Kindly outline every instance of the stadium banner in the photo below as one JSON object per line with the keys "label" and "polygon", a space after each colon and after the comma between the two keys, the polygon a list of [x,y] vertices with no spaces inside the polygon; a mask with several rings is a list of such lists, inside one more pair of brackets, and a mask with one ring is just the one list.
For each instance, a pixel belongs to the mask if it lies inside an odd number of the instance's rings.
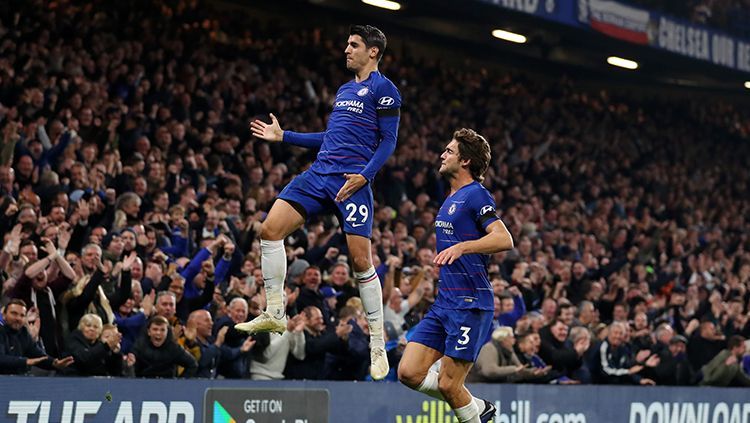
{"label": "stadium banner", "polygon": [[609,0],[579,0],[578,16],[580,21],[588,25],[593,29],[609,36],[633,43],[645,45],[649,43],[649,35],[650,15],[649,11]]}
{"label": "stadium banner", "polygon": [[652,14],[653,25],[656,29],[656,37],[652,42],[653,46],[685,56],[746,72],[750,72],[750,41],[730,36],[724,33],[663,15]]}
{"label": "stadium banner", "polygon": [[568,0],[478,0],[480,1],[508,9],[564,24],[570,26],[583,26],[576,20],[576,10],[572,1]]}
{"label": "stadium banner", "polygon": [[575,1],[555,0],[476,0],[580,29],[593,30],[624,41],[644,45],[744,72],[750,72],[750,41],[729,35],[721,31],[649,10],[630,5],[626,2],[610,0],[579,0]]}
{"label": "stadium banner", "polygon": [[[456,421],[445,402],[430,398],[394,383],[311,381],[307,382],[281,381],[262,382],[227,380],[164,380],[91,378],[2,377],[0,381],[0,421],[22,423],[262,423],[448,423]],[[496,423],[750,423],[750,396],[747,389],[737,388],[606,386],[504,385],[476,384],[469,387],[473,394],[494,402],[497,407]]]}
{"label": "stadium banner", "polygon": [[688,57],[745,72],[750,72],[750,40],[744,40],[728,35],[723,32],[658,13],[635,7],[620,2],[609,0],[578,0],[578,20],[584,25],[609,36],[633,43],[645,45]]}

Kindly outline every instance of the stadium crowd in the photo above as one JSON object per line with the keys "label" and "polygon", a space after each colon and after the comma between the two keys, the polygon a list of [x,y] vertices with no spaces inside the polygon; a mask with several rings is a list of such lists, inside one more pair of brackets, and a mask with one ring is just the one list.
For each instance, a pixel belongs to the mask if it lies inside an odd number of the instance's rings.
{"label": "stadium crowd", "polygon": [[[265,306],[258,240],[259,225],[278,191],[313,160],[315,152],[251,139],[248,120],[273,112],[287,129],[321,132],[337,85],[350,78],[342,62],[346,27],[289,31],[256,22],[239,12],[216,12],[195,1],[132,1],[114,3],[35,0],[0,4],[0,123],[2,138],[0,165],[0,219],[3,321],[0,331],[0,374],[365,380],[368,373],[368,329],[349,266],[344,238],[334,217],[313,220],[286,240],[289,269],[286,289],[288,332],[248,336],[233,327],[258,315]],[[566,77],[552,83],[471,63],[453,64],[413,54],[418,44],[388,51],[380,68],[398,85],[404,97],[399,144],[374,184],[377,207],[373,237],[373,257],[384,284],[386,332],[392,370],[396,368],[408,335],[437,295],[433,220],[447,188],[436,172],[441,148],[457,127],[475,127],[493,143],[493,160],[485,180],[516,242],[516,250],[492,256],[489,269],[496,298],[496,327],[470,376],[476,382],[750,385],[745,339],[750,338],[750,259],[748,182],[749,110],[718,101],[639,100],[580,88]]]}

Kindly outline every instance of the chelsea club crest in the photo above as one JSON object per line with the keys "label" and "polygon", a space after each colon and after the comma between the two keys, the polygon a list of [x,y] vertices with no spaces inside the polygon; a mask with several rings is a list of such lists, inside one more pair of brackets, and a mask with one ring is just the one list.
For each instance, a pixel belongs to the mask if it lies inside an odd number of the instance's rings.
{"label": "chelsea club crest", "polygon": [[368,89],[369,88],[365,87],[361,89],[357,92],[357,95],[361,97],[366,95],[368,93]]}
{"label": "chelsea club crest", "polygon": [[448,212],[449,215],[453,215],[455,213],[456,209],[456,204],[454,203],[449,207]]}

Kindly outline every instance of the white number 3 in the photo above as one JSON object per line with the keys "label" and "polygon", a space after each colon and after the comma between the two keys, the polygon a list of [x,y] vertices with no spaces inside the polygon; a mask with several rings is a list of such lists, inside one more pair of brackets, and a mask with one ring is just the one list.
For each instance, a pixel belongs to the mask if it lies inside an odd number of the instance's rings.
{"label": "white number 3", "polygon": [[354,222],[358,219],[354,215],[358,211],[361,216],[361,222],[364,223],[368,220],[369,214],[367,206],[363,204],[358,207],[353,203],[348,203],[345,207],[349,213],[345,220],[348,222]]}
{"label": "white number 3", "polygon": [[457,341],[459,344],[464,345],[468,344],[470,340],[469,335],[469,333],[471,329],[470,327],[459,327],[462,332],[461,338]]}

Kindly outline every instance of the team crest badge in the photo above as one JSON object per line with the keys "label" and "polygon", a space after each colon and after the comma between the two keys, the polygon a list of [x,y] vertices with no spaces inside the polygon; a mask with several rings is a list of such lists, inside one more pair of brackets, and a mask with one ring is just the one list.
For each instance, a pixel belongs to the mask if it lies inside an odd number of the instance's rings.
{"label": "team crest badge", "polygon": [[361,97],[366,95],[368,93],[368,89],[369,88],[365,87],[361,89],[357,92],[357,95]]}
{"label": "team crest badge", "polygon": [[449,215],[453,215],[455,213],[456,209],[456,204],[454,203],[449,207],[448,212]]}

